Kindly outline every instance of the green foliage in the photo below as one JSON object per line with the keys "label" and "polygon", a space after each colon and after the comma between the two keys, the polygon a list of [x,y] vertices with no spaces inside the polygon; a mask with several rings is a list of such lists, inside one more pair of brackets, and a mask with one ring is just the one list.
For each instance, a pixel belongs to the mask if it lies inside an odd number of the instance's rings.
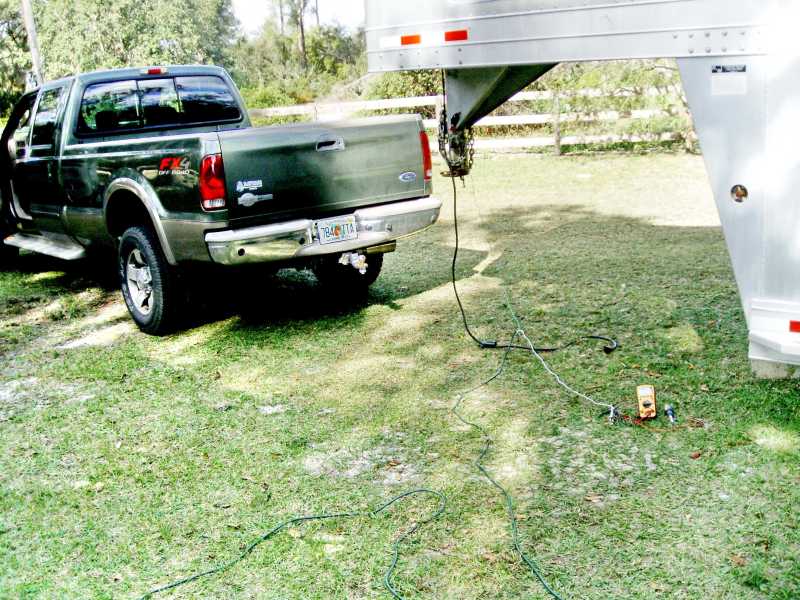
{"label": "green foliage", "polygon": [[365,58],[366,42],[363,30],[351,35],[343,26],[336,26],[323,26],[312,30],[307,38],[308,67],[311,73],[321,75],[327,75],[339,80],[345,81],[358,76],[366,71],[366,62]]}
{"label": "green foliage", "polygon": [[441,71],[429,70],[428,71],[394,72],[384,74],[373,83],[368,91],[369,98],[374,99],[411,97],[438,95],[442,93]]}
{"label": "green foliage", "polygon": [[284,106],[291,105],[296,102],[296,98],[287,93],[286,89],[275,83],[270,83],[259,87],[251,88],[243,88],[240,90],[246,105],[253,108],[260,107],[265,107]]}
{"label": "green foliage", "polygon": [[364,55],[365,45],[363,31],[352,34],[340,26],[313,27],[306,35],[307,60],[305,65],[296,42],[296,32],[282,34],[277,23],[267,22],[259,36],[253,40],[240,40],[232,53],[233,77],[245,90],[244,94],[249,106],[255,108],[306,103],[329,94],[336,84],[358,78],[366,71]]}
{"label": "green foliage", "polygon": [[236,23],[232,10],[231,0],[172,0],[165,2],[158,0],[117,0],[112,4],[95,0],[40,0],[34,5],[46,78],[53,78],[92,70],[152,64],[207,63],[228,65],[228,49],[232,46],[236,33]]}
{"label": "green foliage", "polygon": [[20,3],[16,0],[0,0],[0,114],[5,114],[24,90],[26,73],[30,68],[30,62],[28,56],[26,35],[20,12]]}

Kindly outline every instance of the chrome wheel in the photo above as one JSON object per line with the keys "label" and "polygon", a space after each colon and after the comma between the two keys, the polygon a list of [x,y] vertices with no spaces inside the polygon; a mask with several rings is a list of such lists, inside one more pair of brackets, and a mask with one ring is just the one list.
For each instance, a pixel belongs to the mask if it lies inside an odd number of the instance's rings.
{"label": "chrome wheel", "polygon": [[147,263],[139,249],[134,249],[129,253],[126,265],[126,273],[127,283],[131,299],[137,311],[144,316],[149,315],[153,309],[153,280],[150,266]]}

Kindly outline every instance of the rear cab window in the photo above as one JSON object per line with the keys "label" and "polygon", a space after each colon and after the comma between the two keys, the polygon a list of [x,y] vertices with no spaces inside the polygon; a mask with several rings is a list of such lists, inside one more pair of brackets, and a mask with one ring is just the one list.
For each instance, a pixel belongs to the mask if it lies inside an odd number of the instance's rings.
{"label": "rear cab window", "polygon": [[137,86],[135,81],[123,81],[91,85],[86,89],[81,104],[78,129],[78,133],[105,133],[138,128],[141,124]]}
{"label": "rear cab window", "polygon": [[106,135],[152,129],[210,125],[236,122],[241,120],[243,116],[236,98],[225,80],[216,75],[136,79],[88,85],[84,92],[79,113],[77,132],[79,136],[96,135]]}
{"label": "rear cab window", "polygon": [[178,94],[183,110],[185,120],[189,123],[200,123],[206,120],[223,121],[237,120],[241,117],[238,105],[230,89],[221,78],[212,76],[195,76],[191,77],[178,77],[176,81]]}

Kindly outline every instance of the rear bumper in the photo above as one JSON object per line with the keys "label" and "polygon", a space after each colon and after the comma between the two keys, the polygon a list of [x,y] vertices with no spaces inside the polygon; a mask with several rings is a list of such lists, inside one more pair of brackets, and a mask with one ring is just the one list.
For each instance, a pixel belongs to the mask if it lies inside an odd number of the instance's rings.
{"label": "rear bumper", "polygon": [[314,220],[300,220],[238,230],[217,231],[206,234],[205,241],[213,262],[224,265],[234,265],[285,261],[346,252],[381,245],[421,231],[433,225],[439,218],[442,202],[436,198],[430,197],[416,200],[400,202],[354,211],[359,239],[323,245],[319,243]]}

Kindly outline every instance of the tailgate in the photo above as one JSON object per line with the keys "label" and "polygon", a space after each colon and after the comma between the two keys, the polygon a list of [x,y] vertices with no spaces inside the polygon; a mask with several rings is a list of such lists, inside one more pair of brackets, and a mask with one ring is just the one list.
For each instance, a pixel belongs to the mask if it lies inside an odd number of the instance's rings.
{"label": "tailgate", "polygon": [[420,133],[423,129],[418,115],[362,119],[332,123],[318,123],[276,127],[255,128],[242,131],[220,133],[231,219],[237,221],[255,219],[274,221],[328,214],[386,202],[426,196]]}

